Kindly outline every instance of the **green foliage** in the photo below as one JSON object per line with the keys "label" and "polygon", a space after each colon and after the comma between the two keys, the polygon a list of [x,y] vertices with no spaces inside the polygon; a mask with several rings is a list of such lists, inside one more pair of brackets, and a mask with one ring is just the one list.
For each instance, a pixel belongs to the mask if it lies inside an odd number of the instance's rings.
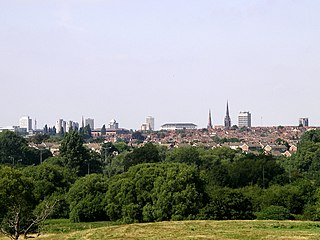
{"label": "green foliage", "polygon": [[128,172],[111,179],[108,191],[106,195],[106,201],[107,205],[106,210],[111,220],[120,220],[124,222],[147,221],[157,221],[185,219],[194,219],[198,212],[198,210],[202,205],[204,193],[202,180],[200,178],[199,173],[194,167],[183,164],[162,164],[143,164],[130,168]]}
{"label": "green foliage", "polygon": [[316,129],[318,130],[311,130],[306,132],[302,135],[300,139],[300,143],[302,144],[306,142],[320,143],[320,130]]}
{"label": "green foliage", "polygon": [[32,181],[32,179],[25,176],[19,170],[8,167],[1,167],[0,170],[0,212],[1,212],[0,216],[3,217],[9,210],[20,206],[24,209],[32,208],[35,202],[32,192],[34,187]]}
{"label": "green foliage", "polygon": [[277,178],[281,177],[285,173],[283,168],[277,163],[275,159],[270,156],[258,155],[260,156],[248,155],[228,165],[229,177],[230,177],[229,186],[234,188],[243,187],[248,185],[252,185],[257,184],[261,187],[267,188],[269,184],[273,182],[277,182]]}
{"label": "green foliage", "polygon": [[257,212],[261,211],[262,205],[263,205],[264,195],[265,190],[256,185],[251,185],[253,186],[247,186],[238,190],[248,198],[249,198],[252,204],[253,212]]}
{"label": "green foliage", "polygon": [[241,142],[241,140],[237,138],[219,138],[218,136],[214,136],[213,138],[212,136],[212,140],[216,143],[218,144],[229,143]]}
{"label": "green foliage", "polygon": [[305,203],[303,197],[301,193],[301,189],[298,187],[291,184],[286,184],[288,185],[281,186],[277,185],[273,185],[266,189],[262,199],[264,199],[262,203],[263,208],[266,207],[274,205],[277,206],[281,206],[287,209],[288,209],[291,214],[301,214],[303,210],[303,207]]}
{"label": "green foliage", "polygon": [[34,185],[34,195],[37,201],[42,201],[46,197],[50,197],[52,194],[57,193],[63,194],[67,192],[71,185],[75,182],[76,178],[75,173],[63,167],[49,163],[50,162],[45,162],[42,164],[37,166],[33,166],[23,169],[24,174],[32,178]]}
{"label": "green foliage", "polygon": [[252,203],[248,197],[247,197],[239,191],[231,189],[225,188],[216,188],[211,191],[209,191],[210,201],[201,211],[200,217],[204,219],[219,220],[246,219],[251,219],[254,217],[253,212]]}
{"label": "green foliage", "polygon": [[132,139],[135,139],[139,142],[143,142],[145,140],[145,136],[139,131],[136,131],[132,133]]}
{"label": "green foliage", "polygon": [[50,137],[49,135],[45,134],[36,134],[34,135],[29,137],[28,140],[28,141],[33,143],[36,144],[40,144],[44,142],[44,141],[49,139]]}
{"label": "green foliage", "polygon": [[101,131],[101,135],[103,136],[106,135],[106,129],[105,125],[103,125],[100,131]]}
{"label": "green foliage", "polygon": [[86,126],[82,128],[82,126],[79,131],[79,132],[83,139],[90,139],[92,137],[91,132],[91,130],[90,125],[86,125]]}
{"label": "green foliage", "polygon": [[1,228],[2,232],[9,236],[13,239],[18,239],[19,235],[29,226],[32,221],[33,216],[33,210],[35,206],[35,203],[33,195],[33,186],[32,179],[24,176],[19,170],[8,167],[0,167],[0,214]]}
{"label": "green foliage", "polygon": [[112,142],[109,142],[102,144],[101,149],[101,156],[105,158],[106,160],[109,157],[114,156],[114,155],[119,153],[119,151]]}
{"label": "green foliage", "polygon": [[293,165],[293,169],[295,169],[302,173],[306,173],[311,176],[315,174],[316,172],[320,170],[320,130],[311,130],[306,132],[301,136],[301,140],[298,146],[298,149],[295,155],[292,156]]}
{"label": "green foliage", "polygon": [[117,142],[113,144],[115,148],[116,148],[119,153],[123,153],[124,152],[129,151],[130,148],[127,143],[123,142]]}
{"label": "green foliage", "polygon": [[20,159],[24,158],[24,152],[27,147],[27,141],[22,137],[10,131],[2,131],[4,132],[0,132],[0,157],[2,162],[4,161],[8,161],[12,160],[9,158]]}
{"label": "green foliage", "polygon": [[[9,131],[0,132],[0,157],[1,163],[5,163],[13,165],[27,165],[38,164],[39,162],[40,151],[33,148],[28,147],[27,140],[13,132]],[[43,156],[43,160],[51,155],[46,150]]]}
{"label": "green foliage", "polygon": [[105,213],[104,209],[103,200],[108,187],[107,179],[103,175],[95,174],[91,174],[77,180],[70,189],[67,195],[67,198],[70,205],[70,219],[75,222],[84,221],[91,221],[108,220]]}
{"label": "green foliage", "polygon": [[272,205],[265,208],[260,212],[256,213],[258,221],[259,220],[288,220],[293,218],[288,209],[282,206],[276,206]]}
{"label": "green foliage", "polygon": [[136,148],[131,152],[126,155],[124,159],[124,169],[127,170],[132,166],[143,163],[153,163],[158,162],[161,160],[159,155],[159,151],[157,147],[153,144],[152,143],[148,143],[143,146],[138,148]]}
{"label": "green foliage", "polygon": [[72,131],[68,133],[67,133],[64,137],[60,147],[60,154],[63,159],[64,163],[64,166],[68,167],[68,168],[76,171],[79,175],[83,175],[88,172],[87,164],[86,163],[90,158],[89,154],[89,150],[84,147],[83,143],[84,143],[82,138],[80,134],[76,131]]}
{"label": "green foliage", "polygon": [[191,165],[194,164],[198,166],[201,164],[200,154],[199,153],[196,147],[184,147],[182,148],[176,148],[172,150],[167,154],[166,161],[171,162],[176,162],[183,163]]}
{"label": "green foliage", "polygon": [[257,184],[261,187],[268,187],[270,183],[283,182],[289,181],[284,177],[285,171],[277,162],[276,159],[271,156],[259,155],[259,156],[247,154],[243,154],[228,148],[215,148],[217,149],[203,151],[201,154],[202,163],[201,167],[204,171],[209,185],[217,185],[223,187],[227,187],[238,188]]}
{"label": "green foliage", "polygon": [[[32,216],[40,211],[49,203],[56,203],[52,217],[69,217],[74,221],[85,221],[108,220],[127,222],[142,222],[193,219],[251,219],[254,211],[262,216],[275,214],[287,212],[298,219],[320,220],[320,196],[318,188],[320,184],[320,142],[318,142],[318,132],[309,132],[298,147],[298,152],[289,158],[247,154],[225,147],[210,149],[202,147],[184,147],[169,149],[163,146],[148,143],[141,147],[132,149],[125,143],[106,143],[102,145],[101,154],[84,148],[82,136],[77,132],[68,132],[62,140],[59,156],[47,158],[41,165],[25,167],[25,163],[30,165],[39,163],[39,151],[27,146],[25,139],[10,132],[0,133],[0,155],[3,159],[3,163],[10,163],[14,159],[16,167],[23,167],[17,172],[13,171],[12,178],[20,178],[16,174],[31,184],[29,193],[32,200],[28,209]],[[7,191],[13,186],[9,184],[7,190],[0,190],[0,216],[4,219],[12,213],[12,207],[8,208],[7,200],[11,193]],[[180,134],[190,134],[182,130]],[[76,181],[77,177],[87,175]],[[104,173],[105,176],[92,173]],[[32,213],[35,206],[37,211]]]}

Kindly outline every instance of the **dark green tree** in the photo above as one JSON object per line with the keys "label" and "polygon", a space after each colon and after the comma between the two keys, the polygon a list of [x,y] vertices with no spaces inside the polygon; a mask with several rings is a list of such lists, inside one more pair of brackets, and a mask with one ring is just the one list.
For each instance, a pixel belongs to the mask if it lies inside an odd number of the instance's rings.
{"label": "dark green tree", "polygon": [[106,211],[111,220],[120,220],[124,222],[142,222],[170,220],[195,219],[200,209],[203,205],[204,191],[204,183],[201,178],[197,169],[193,166],[189,166],[185,164],[175,163],[155,163],[151,164],[141,164],[130,168],[128,172],[117,176],[111,179],[106,197]]}
{"label": "dark green tree", "polygon": [[184,147],[182,148],[178,148],[174,149],[170,152],[167,154],[166,161],[172,162],[176,162],[185,163],[190,165],[195,164],[196,166],[200,166],[201,164],[201,160],[198,149],[194,147]]}
{"label": "dark green tree", "polygon": [[27,142],[24,138],[11,131],[2,131],[4,132],[0,132],[0,158],[2,163],[10,163],[14,165],[19,160],[25,159],[25,154],[28,147]]}
{"label": "dark green tree", "polygon": [[87,162],[90,160],[89,151],[83,144],[84,144],[82,136],[76,131],[72,131],[68,133],[67,133],[63,139],[63,140],[60,147],[60,154],[63,159],[64,166],[68,167],[71,170],[73,170],[80,175],[84,175],[89,172],[88,171]]}
{"label": "dark green tree", "polygon": [[86,221],[95,221],[108,220],[106,213],[104,210],[103,200],[106,193],[108,189],[108,179],[102,175],[96,174],[91,174],[77,180],[70,189],[67,195],[67,198],[70,205],[70,219],[75,222]]}
{"label": "dark green tree", "polygon": [[240,191],[226,188],[215,188],[208,193],[210,197],[210,202],[202,209],[200,214],[201,218],[205,219],[220,220],[233,220],[237,219],[239,220],[250,219],[254,219],[252,203],[249,198],[244,195]]}
{"label": "dark green tree", "polygon": [[33,193],[33,184],[32,179],[23,175],[20,170],[8,167],[0,167],[0,218],[1,224],[0,229],[3,234],[14,240],[18,240],[20,235],[23,234],[26,239],[28,232],[35,230],[35,227],[47,218],[55,205],[47,205],[35,215],[34,211],[36,202]]}
{"label": "dark green tree", "polygon": [[86,126],[82,128],[82,126],[79,131],[83,138],[86,139],[90,139],[92,137],[91,132],[91,130],[90,125],[86,125]]}
{"label": "dark green tree", "polygon": [[106,134],[106,129],[105,125],[103,125],[100,131],[101,131],[101,136],[107,135]]}
{"label": "dark green tree", "polygon": [[64,194],[68,191],[70,187],[76,180],[77,176],[66,168],[56,165],[52,164],[49,162],[44,162],[43,164],[36,166],[30,166],[23,169],[24,175],[33,178],[34,189],[33,193],[37,202],[39,202],[52,195],[56,193]]}
{"label": "dark green tree", "polygon": [[158,162],[161,160],[159,154],[158,148],[153,144],[152,143],[148,143],[143,146],[138,148],[136,148],[130,153],[125,156],[124,161],[124,166],[125,170],[127,170],[132,166],[142,163],[153,163]]}

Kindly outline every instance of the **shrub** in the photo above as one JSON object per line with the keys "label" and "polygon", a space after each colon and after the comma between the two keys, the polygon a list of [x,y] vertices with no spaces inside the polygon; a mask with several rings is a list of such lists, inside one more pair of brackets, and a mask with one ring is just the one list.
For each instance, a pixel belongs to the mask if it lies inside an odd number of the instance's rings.
{"label": "shrub", "polygon": [[256,213],[257,217],[257,219],[262,220],[286,220],[293,219],[293,217],[288,209],[282,206],[276,206],[272,205],[265,208],[260,212]]}

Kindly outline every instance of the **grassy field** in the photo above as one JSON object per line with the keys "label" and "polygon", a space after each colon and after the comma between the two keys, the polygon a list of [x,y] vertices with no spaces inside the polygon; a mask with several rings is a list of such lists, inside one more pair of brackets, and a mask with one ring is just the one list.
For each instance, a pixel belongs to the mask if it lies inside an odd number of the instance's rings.
{"label": "grassy field", "polygon": [[243,239],[247,240],[268,239],[273,240],[277,239],[286,240],[293,240],[320,239],[320,222],[280,221],[260,221],[194,221],[166,222],[150,223],[123,225],[113,225],[107,222],[87,223],[74,224],[66,222],[56,221],[51,221],[45,226],[44,231],[37,239],[42,240],[78,240],[76,239],[87,240],[114,239],[120,240],[128,239],[130,240],[137,239],[141,240],[146,239],[170,239],[174,240],[183,239],[213,239],[220,240]]}

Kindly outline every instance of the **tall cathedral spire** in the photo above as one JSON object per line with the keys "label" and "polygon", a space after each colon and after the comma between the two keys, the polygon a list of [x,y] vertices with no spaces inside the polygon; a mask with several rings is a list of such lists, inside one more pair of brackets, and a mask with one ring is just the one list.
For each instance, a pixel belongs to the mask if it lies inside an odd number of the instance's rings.
{"label": "tall cathedral spire", "polygon": [[208,123],[207,128],[208,129],[212,129],[213,128],[212,123],[211,114],[211,110],[209,109]]}
{"label": "tall cathedral spire", "polygon": [[82,115],[82,122],[81,127],[84,128],[85,127],[84,124],[84,117]]}
{"label": "tall cathedral spire", "polygon": [[228,102],[227,100],[226,115],[224,119],[224,126],[227,130],[228,129],[231,127],[231,119],[229,113],[229,109]]}

